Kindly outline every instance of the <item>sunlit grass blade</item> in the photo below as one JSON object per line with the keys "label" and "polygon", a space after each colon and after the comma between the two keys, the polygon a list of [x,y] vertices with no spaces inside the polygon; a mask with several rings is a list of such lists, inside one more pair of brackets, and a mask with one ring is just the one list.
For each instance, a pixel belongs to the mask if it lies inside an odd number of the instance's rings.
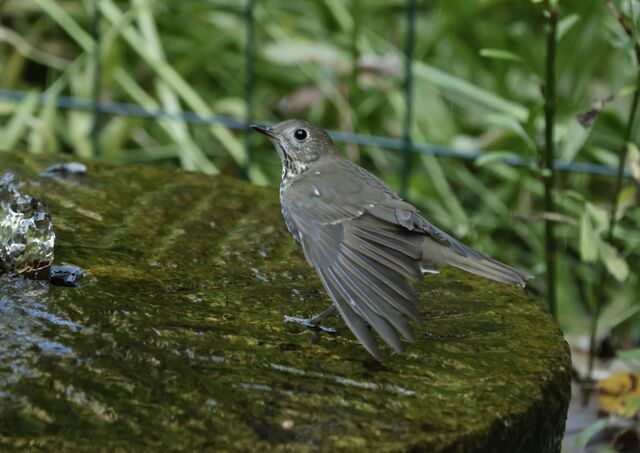
{"label": "sunlit grass blade", "polygon": [[[198,170],[210,174],[216,174],[220,172],[215,165],[211,163],[201,150],[192,140],[186,123],[178,121],[167,121],[164,126],[171,128],[171,134],[176,142],[181,145],[180,159],[184,168],[188,170]],[[154,59],[166,61],[158,35],[149,2],[145,0],[133,0],[141,35],[145,40],[149,52]],[[178,98],[172,88],[163,79],[155,79],[155,86],[162,103],[162,107],[169,112],[180,113],[182,109]]]}
{"label": "sunlit grass blade", "polygon": [[[203,162],[185,160],[185,156],[197,156],[203,153],[186,133],[185,134],[180,123],[170,119],[159,119],[158,123],[178,146],[180,152],[178,156],[185,165],[185,169],[196,169],[196,162],[200,164],[199,169],[206,170],[212,174],[218,173],[218,169],[209,161],[209,168]],[[157,110],[161,107],[151,96],[147,94],[131,76],[121,68],[117,68],[115,78],[136,103],[151,111]]]}
{"label": "sunlit grass blade", "polygon": [[28,149],[31,153],[37,154],[56,151],[56,141],[55,132],[57,115],[57,111],[54,97],[48,97],[43,103],[38,117],[36,125],[29,134],[28,140],[29,144]]}
{"label": "sunlit grass blade", "polygon": [[482,89],[464,80],[454,76],[434,67],[422,62],[416,61],[413,65],[414,74],[418,78],[423,78],[445,92],[453,93],[466,99],[476,104],[490,109],[496,112],[500,112],[509,115],[522,122],[526,121],[528,116],[528,110],[524,107],[514,102],[508,101],[493,93]]}
{"label": "sunlit grass blade", "polygon": [[30,92],[25,98],[16,108],[14,113],[11,117],[6,126],[0,129],[0,149],[7,151],[14,151],[19,141],[29,128],[29,121],[38,105],[38,94],[35,92]]}
{"label": "sunlit grass blade", "polygon": [[[166,61],[154,57],[145,44],[144,38],[131,27],[126,25],[121,31],[123,37],[130,46],[149,64],[163,81],[173,88],[194,112],[203,116],[213,116],[213,112],[207,104],[185,80]],[[224,126],[217,124],[211,124],[209,129],[239,166],[243,167],[246,163],[247,158],[245,149],[239,140],[234,137]],[[112,0],[102,0],[99,4],[105,17],[114,24],[120,23],[124,18],[122,12]],[[262,175],[258,172],[256,182],[264,182]]]}

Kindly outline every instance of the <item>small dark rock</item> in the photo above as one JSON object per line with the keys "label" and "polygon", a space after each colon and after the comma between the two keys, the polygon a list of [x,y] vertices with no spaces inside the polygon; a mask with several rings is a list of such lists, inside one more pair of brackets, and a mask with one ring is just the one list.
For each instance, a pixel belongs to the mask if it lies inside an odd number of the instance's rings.
{"label": "small dark rock", "polygon": [[51,267],[49,280],[51,284],[56,286],[73,287],[79,287],[79,282],[85,275],[84,271],[79,267],[70,265],[55,265]]}

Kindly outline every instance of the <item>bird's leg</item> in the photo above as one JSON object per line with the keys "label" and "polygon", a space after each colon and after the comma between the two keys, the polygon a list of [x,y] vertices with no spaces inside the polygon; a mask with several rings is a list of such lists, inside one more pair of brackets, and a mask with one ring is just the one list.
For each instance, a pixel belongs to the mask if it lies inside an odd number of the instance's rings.
{"label": "bird's leg", "polygon": [[333,328],[325,327],[320,325],[319,322],[334,312],[336,308],[333,304],[325,310],[319,314],[311,318],[305,318],[285,315],[284,322],[296,323],[315,330],[319,330],[326,333],[336,333],[336,330]]}
{"label": "bird's leg", "polygon": [[332,314],[336,309],[335,305],[332,304],[326,309],[322,312],[309,320],[310,324],[315,325],[316,325],[322,320]]}

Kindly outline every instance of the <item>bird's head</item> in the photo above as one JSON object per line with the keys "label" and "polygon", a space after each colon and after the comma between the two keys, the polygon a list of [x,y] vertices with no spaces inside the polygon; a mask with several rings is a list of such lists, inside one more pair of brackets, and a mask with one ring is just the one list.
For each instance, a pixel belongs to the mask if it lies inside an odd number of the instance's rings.
{"label": "bird's head", "polygon": [[265,126],[251,125],[253,129],[269,137],[275,146],[285,171],[295,174],[302,173],[323,157],[337,152],[335,145],[327,133],[317,125],[303,120],[291,119],[277,124],[271,127]]}

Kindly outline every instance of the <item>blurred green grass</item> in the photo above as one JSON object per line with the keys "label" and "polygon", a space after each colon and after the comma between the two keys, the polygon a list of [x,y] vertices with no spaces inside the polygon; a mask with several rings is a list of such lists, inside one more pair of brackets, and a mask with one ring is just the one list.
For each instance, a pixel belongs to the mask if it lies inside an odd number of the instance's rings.
{"label": "blurred green grass", "polygon": [[[620,222],[612,242],[605,240],[615,178],[559,172],[556,196],[558,213],[543,213],[543,184],[538,168],[514,168],[491,159],[491,152],[537,157],[544,144],[543,80],[545,52],[545,23],[540,2],[439,0],[418,2],[414,74],[412,140],[487,151],[487,157],[476,164],[415,154],[409,196],[427,218],[484,252],[533,272],[539,277],[531,283],[534,293],[544,295],[544,219],[550,215],[558,221],[559,322],[568,335],[586,335],[590,331],[596,304],[600,303],[599,336],[610,336],[620,349],[638,345],[640,337],[639,225],[638,186],[626,180],[619,210]],[[53,103],[37,104],[36,92],[92,99],[94,47],[92,36],[93,0],[7,0],[0,4],[0,87],[34,92],[21,103],[0,102],[0,149],[37,153],[64,152],[115,161],[175,164],[190,170],[243,176],[248,164],[250,180],[258,184],[278,184],[279,162],[269,143],[251,139],[255,150],[249,163],[242,135],[220,126],[189,125],[181,122],[103,115],[99,138],[103,154],[94,157],[91,142],[92,116],[89,112],[57,110]],[[405,105],[403,97],[403,52],[406,27],[404,0],[300,1],[266,0],[255,2],[256,51],[253,113],[256,121],[303,117],[333,129],[401,138]],[[101,100],[136,103],[146,108],[245,117],[245,3],[231,0],[131,1],[100,0],[102,38],[101,49]],[[556,141],[559,159],[586,161],[616,166],[637,72],[633,44],[603,1],[572,1],[560,2],[557,74]],[[402,153],[368,147],[342,146],[349,157],[372,169],[394,188],[400,189]],[[575,117],[610,96],[592,127],[585,130]],[[638,1],[616,2],[636,28]],[[640,154],[635,147],[629,155],[637,162]],[[633,142],[638,143],[638,128],[634,129]]]}

